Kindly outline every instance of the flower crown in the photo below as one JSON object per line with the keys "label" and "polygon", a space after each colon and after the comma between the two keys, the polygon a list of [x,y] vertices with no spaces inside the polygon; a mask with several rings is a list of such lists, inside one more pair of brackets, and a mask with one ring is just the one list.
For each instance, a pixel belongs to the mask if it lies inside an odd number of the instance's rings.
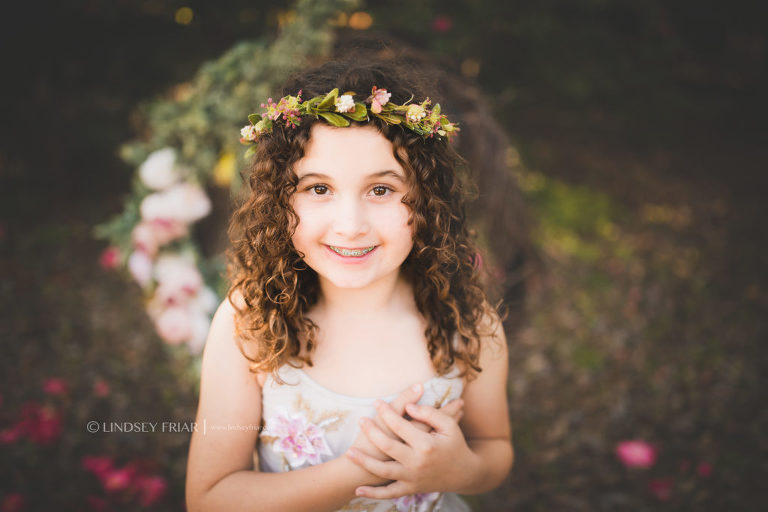
{"label": "flower crown", "polygon": [[355,92],[346,92],[340,95],[337,87],[323,96],[317,96],[305,101],[301,101],[301,90],[297,96],[286,95],[275,104],[270,97],[267,104],[260,104],[266,111],[260,114],[256,113],[247,116],[251,124],[242,127],[240,142],[247,145],[253,144],[261,135],[271,133],[274,122],[284,122],[286,126],[294,128],[300,125],[302,116],[312,116],[322,118],[333,126],[345,127],[350,125],[350,121],[368,121],[372,115],[391,125],[401,125],[417,133],[425,139],[435,136],[449,138],[459,130],[456,123],[449,122],[446,116],[441,114],[440,104],[435,104],[431,109],[429,97],[419,104],[410,103],[410,98],[404,105],[398,105],[389,101],[391,94],[385,89],[380,89],[374,86],[370,96],[363,102],[354,101]]}

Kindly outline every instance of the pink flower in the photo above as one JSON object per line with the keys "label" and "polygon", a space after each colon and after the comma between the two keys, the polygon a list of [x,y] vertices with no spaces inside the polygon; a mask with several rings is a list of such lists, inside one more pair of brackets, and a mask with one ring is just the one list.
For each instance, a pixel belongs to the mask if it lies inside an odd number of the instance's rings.
{"label": "pink flower", "polygon": [[657,454],[655,448],[645,441],[637,440],[625,441],[618,444],[615,451],[620,460],[628,467],[647,468],[651,467],[655,462]]}
{"label": "pink flower", "polygon": [[321,455],[333,455],[324,436],[324,430],[319,426],[307,421],[306,416],[300,412],[289,416],[284,410],[268,420],[265,433],[279,438],[272,446],[275,451],[287,454],[291,467],[295,468],[302,465],[306,462],[310,464],[317,464],[322,462]]}
{"label": "pink flower", "polygon": [[25,509],[26,505],[26,497],[19,493],[9,493],[4,497],[0,506],[0,512],[19,512]]}
{"label": "pink flower", "polygon": [[111,457],[103,456],[84,456],[81,460],[81,466],[85,469],[93,474],[102,481],[105,479],[108,474],[114,467],[113,459]]}
{"label": "pink flower", "polygon": [[372,93],[370,98],[371,102],[371,111],[375,113],[379,113],[382,111],[382,107],[388,103],[392,95],[385,89],[378,89],[375,85],[372,89]]}
{"label": "pink flower", "polygon": [[446,32],[452,28],[453,23],[450,17],[443,15],[441,15],[436,17],[433,21],[432,26],[433,30],[440,32]]}
{"label": "pink flower", "polygon": [[398,512],[425,512],[432,509],[431,504],[440,497],[440,492],[434,492],[432,493],[420,493],[402,496],[403,497],[391,500],[393,501]]}
{"label": "pink flower", "polygon": [[66,381],[60,378],[49,378],[44,381],[43,386],[43,390],[47,393],[51,395],[64,395],[69,391],[69,387]]}
{"label": "pink flower", "polygon": [[154,257],[160,247],[170,242],[188,234],[188,230],[187,225],[178,220],[158,217],[150,220],[145,220],[136,225],[132,232],[132,239],[134,247],[147,253],[150,257]]}
{"label": "pink flower", "polygon": [[90,495],[85,498],[91,510],[95,512],[108,512],[110,509],[108,502],[105,498]]}
{"label": "pink flower", "polygon": [[203,279],[193,259],[184,255],[178,255],[164,254],[159,257],[155,263],[154,270],[154,276],[158,283],[153,300],[153,307],[157,307],[161,310],[168,306],[179,306],[184,305],[196,295],[203,284]]}
{"label": "pink flower", "polygon": [[99,378],[94,382],[92,387],[92,391],[94,395],[100,397],[104,397],[108,395],[110,391],[109,384],[103,379]]}
{"label": "pink flower", "polygon": [[702,477],[709,477],[712,473],[712,466],[710,463],[706,462],[700,462],[697,467],[697,473]]}
{"label": "pink flower", "polygon": [[649,492],[661,501],[667,501],[670,499],[673,485],[673,481],[668,478],[660,478],[649,481],[647,487]]}
{"label": "pink flower", "polygon": [[22,437],[22,432],[18,425],[0,431],[0,444],[10,444],[15,442]]}
{"label": "pink flower", "polygon": [[107,270],[114,269],[119,265],[120,261],[120,252],[117,247],[111,246],[113,247],[109,247],[102,252],[99,259],[99,263],[101,267]]}
{"label": "pink flower", "polygon": [[135,476],[135,469],[127,466],[119,469],[110,469],[106,471],[102,479],[102,485],[107,492],[116,492],[124,490],[128,488],[133,484]]}
{"label": "pink flower", "polygon": [[48,444],[57,438],[61,431],[61,425],[62,421],[61,416],[56,410],[50,407],[43,407],[34,403],[29,403],[22,407],[21,418],[17,426],[21,433],[33,442],[40,444]]}
{"label": "pink flower", "polygon": [[160,476],[141,476],[135,481],[135,486],[139,493],[139,498],[140,504],[144,507],[150,506],[162,498],[165,494],[168,486],[166,480]]}

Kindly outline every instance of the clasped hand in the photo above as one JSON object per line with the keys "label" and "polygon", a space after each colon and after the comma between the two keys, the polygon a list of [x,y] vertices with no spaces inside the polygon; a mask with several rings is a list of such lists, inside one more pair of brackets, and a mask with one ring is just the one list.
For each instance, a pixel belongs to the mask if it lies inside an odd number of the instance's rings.
{"label": "clasped hand", "polygon": [[[403,393],[389,404],[378,399],[375,404],[377,412],[376,418],[360,418],[361,432],[346,454],[348,458],[379,479],[377,483],[390,483],[385,486],[361,486],[356,489],[356,495],[376,499],[389,499],[411,494],[460,489],[466,481],[468,466],[474,463],[474,455],[469,448],[458,423],[463,413],[463,401],[459,398],[438,409],[433,407],[416,404],[423,390],[421,385],[417,385]],[[413,420],[405,419],[404,413],[408,414]]]}

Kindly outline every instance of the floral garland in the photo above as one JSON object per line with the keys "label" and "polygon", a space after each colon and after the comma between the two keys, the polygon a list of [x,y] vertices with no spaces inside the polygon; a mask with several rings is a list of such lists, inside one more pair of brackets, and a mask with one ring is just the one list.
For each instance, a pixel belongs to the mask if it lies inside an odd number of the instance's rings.
{"label": "floral garland", "polygon": [[[252,145],[262,135],[271,133],[274,121],[283,121],[287,127],[296,128],[301,122],[301,117],[306,116],[320,117],[335,127],[348,127],[351,121],[368,121],[372,115],[391,125],[401,125],[415,132],[425,138],[431,138],[435,136],[449,138],[459,131],[456,123],[451,122],[443,115],[439,104],[435,104],[433,108],[428,108],[432,101],[428,98],[419,104],[411,103],[412,98],[402,105],[390,103],[391,94],[385,89],[380,89],[374,86],[369,97],[364,102],[355,102],[355,92],[346,92],[339,96],[338,87],[324,95],[314,97],[302,102],[300,90],[297,96],[288,95],[282,98],[276,103],[269,97],[267,104],[262,103],[261,107],[266,111],[260,114],[256,113],[247,116],[251,124],[242,127],[240,142],[246,145]],[[255,146],[251,146],[246,153],[246,157],[253,153]],[[369,109],[365,103],[371,104]]]}

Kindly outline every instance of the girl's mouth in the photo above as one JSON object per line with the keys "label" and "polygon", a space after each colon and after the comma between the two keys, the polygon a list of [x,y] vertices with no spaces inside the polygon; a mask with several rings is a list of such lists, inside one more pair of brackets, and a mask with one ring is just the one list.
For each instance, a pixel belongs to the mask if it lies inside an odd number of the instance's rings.
{"label": "girl's mouth", "polygon": [[327,246],[333,251],[338,254],[342,256],[349,257],[359,257],[363,256],[367,254],[376,248],[376,246],[369,247],[357,249],[348,249],[332,246]]}

